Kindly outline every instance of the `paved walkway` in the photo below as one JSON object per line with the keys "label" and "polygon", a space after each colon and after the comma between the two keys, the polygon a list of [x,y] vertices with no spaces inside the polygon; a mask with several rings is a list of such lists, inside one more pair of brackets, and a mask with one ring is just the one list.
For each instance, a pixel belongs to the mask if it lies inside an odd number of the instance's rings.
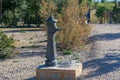
{"label": "paved walkway", "polygon": [[88,60],[84,62],[83,67],[83,73],[80,80],[120,80],[120,24],[95,24],[97,25],[92,25],[94,26],[90,38],[92,44],[92,48],[89,54],[89,58]]}

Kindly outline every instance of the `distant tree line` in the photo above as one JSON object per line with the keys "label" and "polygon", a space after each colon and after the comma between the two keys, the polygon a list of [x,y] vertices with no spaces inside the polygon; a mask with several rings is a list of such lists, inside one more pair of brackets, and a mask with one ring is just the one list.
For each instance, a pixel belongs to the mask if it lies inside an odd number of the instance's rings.
{"label": "distant tree line", "polygon": [[101,0],[101,2],[97,1],[94,0],[94,3],[93,0],[89,0],[88,0],[89,4],[89,5],[91,9],[96,11],[96,14],[95,14],[98,19],[97,19],[98,21],[95,21],[98,22],[99,20],[99,24],[100,23],[107,23],[105,22],[110,23],[108,22],[113,23],[111,22],[116,23],[120,23],[120,2],[117,0],[111,1],[105,0]]}
{"label": "distant tree line", "polygon": [[[49,15],[47,14],[44,12],[45,9],[47,13],[52,14],[60,14],[63,8],[66,8],[62,6],[66,6],[68,1],[69,0],[52,0],[55,3],[51,3],[51,0],[4,0],[0,0],[0,23],[1,25],[10,26],[17,26],[21,25],[24,26],[24,24],[28,24],[26,25],[30,26],[30,24],[34,24],[38,26],[44,22],[44,19],[46,16],[42,16],[46,14],[46,15]],[[57,8],[57,12],[53,13],[50,13],[53,11],[51,11],[53,7],[50,6],[54,6],[52,5],[56,4],[54,5],[58,7],[55,8]],[[79,0],[79,2],[77,3],[82,4],[83,1],[84,3],[84,0]],[[41,12],[42,9],[43,11],[44,13]],[[44,3],[42,2],[44,1]]]}
{"label": "distant tree line", "polygon": [[1,1],[0,4],[1,4],[0,8],[1,6],[0,10],[1,14],[0,15],[3,17],[0,17],[1,18],[0,23],[6,25],[12,26],[16,26],[21,23],[26,24],[33,24],[40,25],[38,24],[42,23],[41,17],[39,13],[40,5],[40,1],[38,0],[0,0]]}

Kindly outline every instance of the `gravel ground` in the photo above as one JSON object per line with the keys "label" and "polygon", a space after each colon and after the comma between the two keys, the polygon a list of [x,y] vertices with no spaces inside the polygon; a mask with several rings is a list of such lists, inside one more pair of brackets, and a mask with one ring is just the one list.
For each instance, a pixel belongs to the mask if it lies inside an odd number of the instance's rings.
{"label": "gravel ground", "polygon": [[[0,80],[35,80],[36,71],[35,71],[38,66],[42,64],[44,64],[45,60],[47,59],[45,59],[46,47],[47,49],[46,43],[47,45],[46,40],[47,40],[46,37],[46,32],[42,30],[36,29],[38,30],[30,29],[25,29],[25,27],[23,31],[23,29],[16,28],[18,29],[14,28],[8,29],[5,28],[0,30],[4,31],[8,36],[9,36],[13,38],[14,38],[15,42],[16,50],[15,48],[15,53],[18,54],[17,56],[12,59],[2,60],[0,60]],[[61,51],[57,51],[58,56],[57,58],[59,62],[63,62],[64,63],[69,62],[74,60],[75,63],[75,61],[77,62],[81,62],[79,61],[83,62],[85,59],[85,57],[83,57],[83,53],[87,53],[83,50],[80,51],[74,52],[73,51],[73,55],[69,55],[63,56],[62,52]],[[82,57],[82,58],[80,58],[80,56]]]}
{"label": "gravel ground", "polygon": [[81,76],[80,75],[80,80],[120,80],[120,24],[95,24],[97,25],[92,25],[94,26],[92,32],[90,36],[90,40],[92,44],[91,49],[87,58],[86,57],[86,61],[83,62],[83,72]]}
{"label": "gravel ground", "polygon": [[29,29],[24,29],[24,30],[17,28],[18,29],[13,28],[15,29],[11,28],[13,29],[0,29],[3,31],[9,36],[14,38],[15,42],[16,50],[15,48],[15,53],[18,54],[14,59],[0,60],[0,80],[22,80],[31,78],[35,76],[35,71],[37,66],[44,63],[45,58],[44,55],[45,57],[46,47],[46,38],[45,33],[46,35],[45,31],[40,30],[38,29],[39,30]]}
{"label": "gravel ground", "polygon": [[[73,55],[65,56],[63,56],[61,51],[57,51],[58,57],[59,58],[57,58],[59,62],[68,62],[72,60],[76,60],[78,62],[82,62],[83,64],[83,71],[79,79],[77,80],[120,80],[120,43],[119,45],[120,39],[120,25],[118,24],[98,24],[94,25],[92,26],[94,26],[90,36],[90,44],[86,46],[86,49],[75,52],[73,52]],[[17,48],[16,47],[15,52],[19,55],[14,58],[15,59],[0,60],[0,80],[34,80],[36,67],[40,65],[40,64],[44,64],[45,60],[46,46],[46,34],[44,31],[40,30],[30,30],[24,31],[20,29],[2,29],[8,36],[12,36],[16,41],[15,44]],[[35,46],[36,47],[31,47],[31,46]]]}

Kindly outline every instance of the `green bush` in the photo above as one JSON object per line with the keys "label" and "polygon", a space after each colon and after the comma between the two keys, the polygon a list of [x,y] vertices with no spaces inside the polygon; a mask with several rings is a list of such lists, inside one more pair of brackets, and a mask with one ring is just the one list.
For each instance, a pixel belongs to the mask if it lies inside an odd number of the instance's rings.
{"label": "green bush", "polygon": [[113,17],[113,21],[116,23],[120,23],[120,8],[118,7],[119,8],[114,7],[113,12],[114,13]]}
{"label": "green bush", "polygon": [[14,45],[13,47],[14,40],[11,38],[10,38],[5,34],[1,31],[0,32],[0,58],[8,58],[13,56],[14,55],[13,51]]}
{"label": "green bush", "polygon": [[7,10],[9,11],[5,11],[5,13],[3,15],[3,23],[6,25],[12,26],[16,26],[19,20],[19,12],[18,14],[17,10],[13,11]]}
{"label": "green bush", "polygon": [[97,5],[96,14],[95,14],[99,20],[99,23],[105,23],[109,18],[109,11],[110,13],[113,9],[114,5],[113,3],[100,3]]}
{"label": "green bush", "polygon": [[72,54],[72,50],[64,50],[63,53],[65,55],[71,55]]}

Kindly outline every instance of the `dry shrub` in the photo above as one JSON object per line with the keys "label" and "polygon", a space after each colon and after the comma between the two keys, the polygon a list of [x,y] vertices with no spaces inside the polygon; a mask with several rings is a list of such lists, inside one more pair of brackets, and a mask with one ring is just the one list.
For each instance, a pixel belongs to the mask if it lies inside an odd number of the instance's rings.
{"label": "dry shrub", "polygon": [[[40,13],[43,17],[47,19],[50,14],[51,14],[56,17],[57,20],[58,18],[58,24],[57,22],[58,27],[64,29],[59,32],[58,31],[57,38],[58,42],[60,43],[60,47],[63,49],[72,49],[79,48],[84,45],[86,40],[88,36],[90,31],[90,27],[86,24],[85,23],[85,13],[86,13],[88,9],[86,4],[86,0],[82,1],[81,5],[80,3],[79,5],[79,0],[68,0],[66,5],[65,3],[64,5],[64,3],[59,5],[59,7],[55,5],[54,1],[52,0],[50,0],[49,4],[46,0],[41,0],[41,6]],[[58,10],[62,10],[63,11],[58,11]]]}
{"label": "dry shrub", "polygon": [[92,15],[91,19],[91,23],[98,23],[98,19],[95,14],[96,12],[96,10],[91,10],[91,17]]}
{"label": "dry shrub", "polygon": [[85,17],[84,15],[87,9],[86,5],[81,4],[81,6],[79,6],[78,1],[79,0],[69,0],[68,3],[67,7],[66,8],[61,15],[60,17],[60,14],[58,18],[59,20],[57,21],[60,21],[58,25],[60,27],[63,29],[65,29],[60,32],[59,32],[58,36],[58,40],[60,43],[60,47],[63,49],[74,49],[79,48],[84,45],[86,40],[88,36],[90,31],[90,27],[89,26],[85,24]]}

